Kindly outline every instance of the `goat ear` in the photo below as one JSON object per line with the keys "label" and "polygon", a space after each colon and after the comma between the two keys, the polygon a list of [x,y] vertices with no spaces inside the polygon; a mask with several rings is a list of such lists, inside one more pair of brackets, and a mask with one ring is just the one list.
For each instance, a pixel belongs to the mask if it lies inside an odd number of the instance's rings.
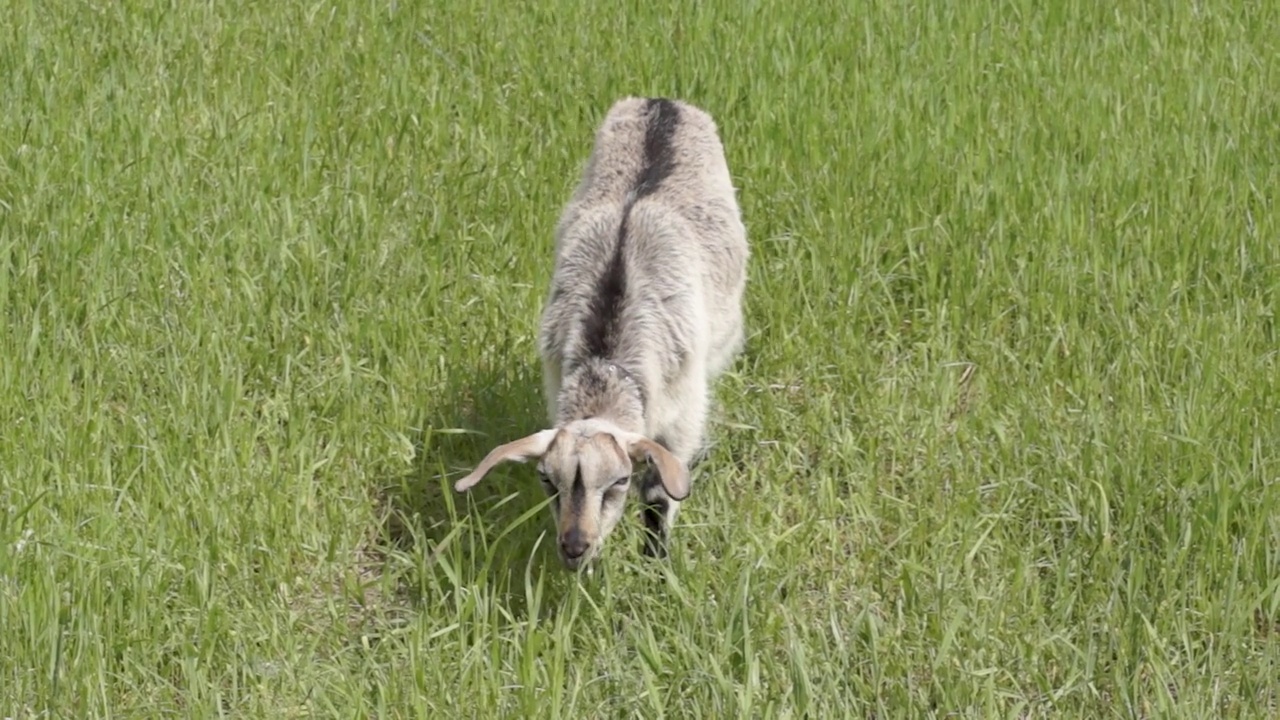
{"label": "goat ear", "polygon": [[454,487],[456,492],[464,492],[479,482],[491,470],[498,464],[508,461],[523,462],[529,458],[540,457],[545,453],[558,431],[554,429],[548,429],[533,434],[524,438],[504,444],[493,449],[470,474],[456,482]]}
{"label": "goat ear", "polygon": [[643,436],[636,435],[628,438],[628,451],[633,459],[643,456],[656,467],[663,488],[673,500],[682,501],[690,495],[690,483],[689,472],[684,463],[658,442]]}

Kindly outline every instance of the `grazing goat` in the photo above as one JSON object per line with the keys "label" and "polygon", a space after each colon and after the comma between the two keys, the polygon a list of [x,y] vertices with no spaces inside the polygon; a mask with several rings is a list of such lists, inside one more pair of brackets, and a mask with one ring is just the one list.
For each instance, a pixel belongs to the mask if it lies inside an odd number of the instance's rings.
{"label": "grazing goat", "polygon": [[561,558],[570,570],[591,563],[622,515],[635,460],[646,459],[649,466],[639,485],[646,530],[645,554],[664,556],[670,527],[690,489],[690,464],[702,447],[712,381],[734,360],[744,345],[742,304],[749,248],[724,153],[713,118],[701,109],[677,100],[628,98],[616,102],[605,116],[579,184],[556,227],[556,266],[541,323],[539,346],[552,427],[495,448],[454,488],[461,493],[477,483],[498,463],[539,458],[538,471],[551,502]]}

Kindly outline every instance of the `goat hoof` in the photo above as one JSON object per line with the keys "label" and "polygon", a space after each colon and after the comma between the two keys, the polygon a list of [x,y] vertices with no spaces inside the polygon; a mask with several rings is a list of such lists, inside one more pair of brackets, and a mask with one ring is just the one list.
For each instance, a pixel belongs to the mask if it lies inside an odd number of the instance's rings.
{"label": "goat hoof", "polygon": [[668,551],[665,541],[657,538],[647,538],[642,547],[642,552],[644,556],[659,559],[667,557]]}

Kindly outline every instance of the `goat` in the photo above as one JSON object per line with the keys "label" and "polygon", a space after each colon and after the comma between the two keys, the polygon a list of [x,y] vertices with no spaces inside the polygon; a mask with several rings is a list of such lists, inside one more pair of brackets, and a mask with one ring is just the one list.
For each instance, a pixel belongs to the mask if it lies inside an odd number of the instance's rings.
{"label": "goat", "polygon": [[551,428],[494,448],[470,474],[455,483],[455,491],[466,492],[500,462],[539,459],[537,470],[551,501],[560,557],[570,571],[592,563],[622,515],[635,461],[647,459],[648,469],[639,483],[647,556],[666,556],[669,532],[682,502],[690,493],[690,465],[702,448],[711,384],[734,360],[744,347],[742,303],[750,248],[716,125],[707,112],[679,100],[627,97],[616,102],[605,115],[577,188],[562,213],[555,230],[555,269],[542,317],[538,343]]}

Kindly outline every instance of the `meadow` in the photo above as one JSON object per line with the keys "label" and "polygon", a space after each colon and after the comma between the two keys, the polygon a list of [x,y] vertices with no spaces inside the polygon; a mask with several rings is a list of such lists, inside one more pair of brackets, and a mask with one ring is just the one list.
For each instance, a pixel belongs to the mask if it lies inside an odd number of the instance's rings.
{"label": "meadow", "polygon": [[[1260,718],[1280,716],[1280,226],[1280,4],[1218,0],[1097,3],[712,0],[701,3],[212,2],[8,0],[0,21],[0,717]],[[467,496],[450,489],[495,444],[545,426],[534,336],[551,269],[552,231],[607,106],[623,95],[677,96],[706,108],[719,122],[752,245],[746,352],[719,385],[710,446],[663,562],[641,557],[638,505],[610,541],[601,573],[585,579],[559,567],[543,495],[529,466],[505,466]]]}

